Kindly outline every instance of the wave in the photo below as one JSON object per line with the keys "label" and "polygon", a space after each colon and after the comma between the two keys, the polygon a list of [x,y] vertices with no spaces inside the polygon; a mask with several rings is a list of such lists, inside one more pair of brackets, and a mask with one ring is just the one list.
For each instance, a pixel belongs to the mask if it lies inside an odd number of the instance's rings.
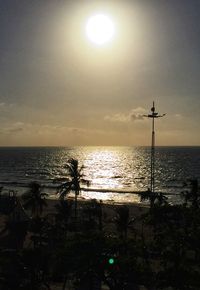
{"label": "wave", "polygon": [[[137,190],[123,189],[107,188],[81,188],[82,191],[93,192],[111,193],[126,194],[132,194],[141,195],[139,194],[144,193],[147,191],[145,190],[141,191]],[[163,194],[168,196],[173,195],[171,196],[176,195],[180,195],[179,193],[175,193],[165,192],[159,191],[159,193],[163,193]]]}
{"label": "wave", "polygon": [[23,187],[27,187],[28,186],[30,182],[28,183],[13,181],[0,181],[0,185],[15,186]]}
{"label": "wave", "polygon": [[[121,189],[115,188],[97,188],[87,187],[83,187],[82,186],[81,191],[85,192],[89,192],[108,193],[129,194],[132,194],[139,195],[142,193],[146,192],[146,190],[134,190],[130,188],[129,189],[119,188]],[[13,187],[15,186],[16,187],[28,188],[31,182],[27,182],[9,181],[0,181],[0,185],[8,187],[10,186]],[[60,184],[46,183],[48,184],[41,184],[41,187],[44,189],[57,189]],[[165,195],[170,196],[180,195],[180,193],[178,193],[166,192],[158,191],[161,192]]]}

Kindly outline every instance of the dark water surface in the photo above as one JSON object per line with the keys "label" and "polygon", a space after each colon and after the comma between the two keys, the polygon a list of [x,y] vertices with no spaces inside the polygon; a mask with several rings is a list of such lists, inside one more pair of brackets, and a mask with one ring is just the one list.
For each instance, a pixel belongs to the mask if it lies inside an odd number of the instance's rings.
{"label": "dark water surface", "polygon": [[[97,189],[93,192],[82,192],[82,196],[86,198],[99,198],[104,200],[125,201],[139,201],[138,197],[128,192],[145,190],[148,188],[150,180],[150,147],[52,147],[0,147],[0,184],[6,188],[17,188],[21,193],[31,181],[38,181],[47,188],[46,191],[54,195],[56,191],[54,180],[58,178],[66,177],[67,172],[65,166],[68,159],[73,157],[79,160],[80,165],[84,166],[83,172],[86,179],[91,181],[90,189]],[[200,178],[200,147],[158,147],[156,150],[156,190],[166,192],[170,194],[169,198],[173,201],[177,198],[176,194],[180,193],[183,189],[183,182],[188,179]],[[120,193],[113,192],[116,188]],[[103,188],[104,192],[100,192]]]}

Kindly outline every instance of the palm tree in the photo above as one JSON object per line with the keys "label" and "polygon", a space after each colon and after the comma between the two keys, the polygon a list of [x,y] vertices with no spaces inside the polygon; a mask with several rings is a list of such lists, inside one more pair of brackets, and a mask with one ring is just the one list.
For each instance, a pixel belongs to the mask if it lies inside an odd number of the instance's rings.
{"label": "palm tree", "polygon": [[117,214],[117,215],[114,220],[118,231],[120,233],[121,237],[127,239],[127,234],[129,226],[133,223],[135,219],[134,218],[130,219],[129,210],[129,208],[125,205],[121,206],[118,206],[115,210]]}
{"label": "palm tree", "polygon": [[143,201],[150,201],[150,207],[151,209],[154,205],[155,201],[155,193],[153,192],[148,188],[148,190],[140,193],[140,199],[141,203]]}
{"label": "palm tree", "polygon": [[[200,205],[200,190],[198,182],[198,180],[196,179],[192,180],[190,180],[189,183],[190,187],[190,191],[186,190],[187,191],[182,192],[182,197],[184,200],[184,205],[187,206],[188,202],[190,202],[193,208],[198,209]],[[185,185],[187,186],[188,184],[186,183]]]}
{"label": "palm tree", "polygon": [[91,199],[83,208],[83,214],[86,228],[90,230],[96,228],[98,222],[98,228],[101,232],[103,227],[102,218],[102,200],[99,201],[99,202],[95,199]]}
{"label": "palm tree", "polygon": [[140,201],[150,201],[150,208],[152,208],[156,205],[155,204],[159,206],[166,205],[167,203],[167,198],[163,193],[159,192],[152,192],[149,188],[148,190],[140,193]]}
{"label": "palm tree", "polygon": [[24,193],[22,197],[24,202],[24,208],[26,209],[30,209],[33,217],[34,216],[37,217],[41,215],[43,211],[44,207],[48,206],[47,205],[46,200],[47,194],[42,192],[41,190],[41,186],[40,184],[36,182],[32,182],[29,186],[29,190],[25,193]]}
{"label": "palm tree", "polygon": [[35,234],[32,235],[32,239],[34,243],[34,249],[37,245],[41,246],[42,242],[42,231],[44,226],[44,222],[42,218],[41,217],[43,210],[47,205],[46,199],[47,195],[47,194],[42,192],[42,189],[40,184],[36,182],[31,182],[29,186],[29,190],[23,194],[22,198],[24,202],[23,206],[26,210],[27,209],[31,210],[32,217],[34,217],[32,221],[30,226],[30,230]]}
{"label": "palm tree", "polygon": [[78,160],[72,158],[70,159],[69,159],[66,165],[66,167],[68,170],[69,179],[60,186],[59,187],[59,194],[61,199],[64,199],[69,192],[73,191],[75,195],[75,220],[77,216],[77,198],[80,193],[81,189],[80,184],[83,183],[87,184],[88,187],[90,181],[83,179],[82,169],[83,171],[83,166],[79,168]]}
{"label": "palm tree", "polygon": [[64,228],[64,232],[66,236],[66,234],[68,229],[68,225],[71,214],[72,208],[72,201],[66,200],[60,200],[60,202],[59,203],[55,205],[56,211],[56,218],[58,226],[59,224],[59,229],[61,224]]}

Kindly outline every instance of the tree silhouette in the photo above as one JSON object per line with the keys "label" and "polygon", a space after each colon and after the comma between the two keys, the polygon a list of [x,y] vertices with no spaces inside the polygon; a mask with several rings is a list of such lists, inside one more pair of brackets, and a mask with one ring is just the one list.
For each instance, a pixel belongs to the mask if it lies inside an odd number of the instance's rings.
{"label": "tree silhouette", "polygon": [[[182,198],[184,199],[184,203],[186,207],[188,205],[188,201],[192,206],[192,207],[196,209],[199,208],[200,204],[200,189],[198,184],[198,180],[196,179],[194,179],[189,181],[190,190],[185,190],[187,191],[182,192]],[[189,183],[184,184],[187,186],[188,184]]]}
{"label": "tree silhouette", "polygon": [[64,229],[64,234],[66,235],[68,229],[68,225],[71,214],[72,208],[72,201],[62,199],[59,203],[55,205],[56,211],[56,215],[55,215],[57,223],[60,227],[62,224],[62,228]]}
{"label": "tree silhouette", "polygon": [[98,229],[101,231],[103,227],[102,214],[102,202],[100,199],[99,203],[96,199],[92,199],[84,205],[83,209],[84,225],[89,229],[96,228],[98,223]]}
{"label": "tree silhouette", "polygon": [[115,218],[114,219],[117,229],[121,236],[123,238],[127,239],[128,227],[134,222],[134,218],[130,219],[129,210],[129,208],[125,205],[121,206],[118,206],[115,210],[117,214]]}
{"label": "tree silhouette", "polygon": [[156,205],[160,206],[168,204],[167,203],[167,197],[161,192],[151,192],[149,188],[148,190],[140,193],[140,201],[149,201],[150,203],[150,208],[152,208]]}
{"label": "tree silhouette", "polygon": [[69,159],[66,165],[66,167],[68,170],[69,179],[65,182],[58,188],[59,190],[58,194],[59,194],[61,199],[64,199],[71,191],[74,192],[75,198],[74,197],[75,203],[75,208],[74,206],[75,212],[75,220],[77,217],[77,198],[81,191],[81,183],[88,185],[89,185],[89,181],[84,179],[82,174],[83,166],[79,168],[78,160],[72,158],[70,159]]}
{"label": "tree silhouette", "polygon": [[32,214],[32,216],[39,216],[42,214],[44,207],[48,206],[47,205],[46,200],[47,194],[42,192],[41,190],[41,186],[40,184],[36,182],[32,182],[29,186],[30,187],[28,191],[27,192],[23,194],[22,198],[24,202],[24,204],[23,204],[25,209],[30,209]]}

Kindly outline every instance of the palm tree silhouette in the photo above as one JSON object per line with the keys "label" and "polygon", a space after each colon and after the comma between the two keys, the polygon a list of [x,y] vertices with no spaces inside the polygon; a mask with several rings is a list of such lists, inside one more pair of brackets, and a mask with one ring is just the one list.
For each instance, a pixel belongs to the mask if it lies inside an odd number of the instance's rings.
{"label": "palm tree silhouette", "polygon": [[[192,206],[192,207],[196,209],[199,208],[200,204],[200,189],[197,178],[192,180],[189,180],[190,191],[187,190],[181,193],[184,200],[184,205],[186,206],[188,205],[188,201]],[[186,186],[189,184],[185,183]]]}
{"label": "palm tree silhouette", "polygon": [[24,202],[24,204],[23,204],[25,209],[30,209],[33,217],[34,216],[37,217],[41,215],[43,211],[44,207],[48,206],[47,205],[46,200],[47,194],[42,192],[41,190],[41,186],[40,184],[36,182],[32,182],[29,186],[30,187],[28,191],[27,192],[23,194],[22,198]]}
{"label": "palm tree silhouette", "polygon": [[114,219],[117,229],[123,239],[124,237],[125,241],[127,239],[127,235],[129,226],[133,223],[135,219],[133,218],[130,219],[129,208],[125,205],[121,206],[118,206],[115,210],[117,214],[115,218]]}
{"label": "palm tree silhouette", "polygon": [[140,193],[140,201],[149,201],[150,203],[150,208],[152,208],[156,205],[155,204],[159,206],[162,206],[167,204],[167,200],[168,198],[161,192],[151,192],[151,191],[149,188],[148,190]]}
{"label": "palm tree silhouette", "polygon": [[80,184],[83,183],[87,185],[88,186],[89,185],[89,181],[84,179],[82,174],[83,166],[79,168],[78,160],[72,158],[70,159],[69,159],[66,165],[66,167],[68,170],[69,179],[65,182],[58,188],[59,190],[58,194],[59,194],[61,199],[64,199],[71,191],[74,192],[75,197],[74,202],[75,200],[75,208],[74,206],[75,212],[75,220],[77,217],[77,200],[79,193],[80,195],[81,189]]}
{"label": "palm tree silhouette", "polygon": [[148,190],[140,193],[140,199],[141,203],[143,201],[150,201],[150,207],[152,208],[154,206],[155,198],[155,193],[153,192],[148,188]]}
{"label": "palm tree silhouette", "polygon": [[56,215],[55,215],[57,223],[57,225],[61,226],[61,224],[64,228],[64,232],[65,236],[66,236],[68,228],[69,220],[71,215],[72,207],[72,201],[62,199],[59,203],[55,205],[56,211]]}

